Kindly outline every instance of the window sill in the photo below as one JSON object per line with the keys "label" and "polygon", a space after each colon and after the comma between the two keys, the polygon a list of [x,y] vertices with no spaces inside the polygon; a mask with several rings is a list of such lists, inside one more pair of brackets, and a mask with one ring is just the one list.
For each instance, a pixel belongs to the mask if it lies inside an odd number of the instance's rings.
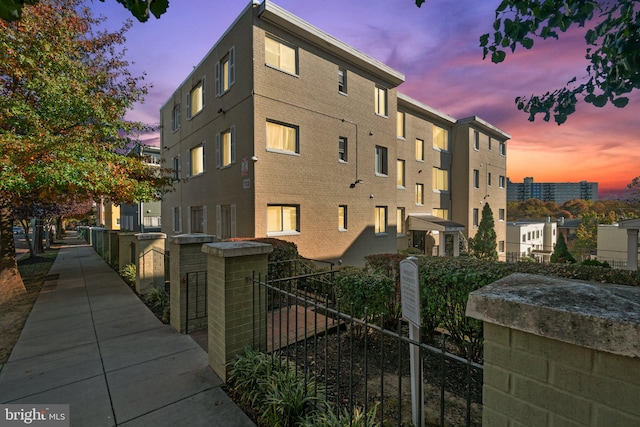
{"label": "window sill", "polygon": [[380,233],[375,233],[375,237],[387,237],[388,235],[388,233],[384,232]]}
{"label": "window sill", "polygon": [[191,179],[200,177],[204,175],[205,171],[202,172],[194,175],[191,175],[187,178]]}
{"label": "window sill", "polygon": [[294,77],[299,78],[299,75],[283,69],[273,65],[266,63],[265,62],[265,66],[272,69],[283,73],[290,76]]}
{"label": "window sill", "polygon": [[338,163],[341,164],[348,164],[348,162],[344,160],[340,159],[338,159]]}
{"label": "window sill", "polygon": [[301,155],[298,153],[284,150],[280,150],[266,147],[266,151],[269,152],[279,154],[283,154],[292,156],[296,156],[298,157]]}
{"label": "window sill", "polygon": [[377,172],[374,174],[378,177],[388,178],[388,175],[386,174],[384,174]]}
{"label": "window sill", "polygon": [[397,140],[406,141],[406,137],[402,136],[397,136]]}
{"label": "window sill", "polygon": [[436,151],[444,153],[448,153],[451,151],[448,149],[442,149],[438,147],[432,147],[434,151]]}
{"label": "window sill", "polygon": [[298,231],[293,230],[289,231],[271,232],[267,232],[267,236],[269,237],[288,236],[293,236],[300,235],[300,232]]}
{"label": "window sill", "polygon": [[343,228],[339,228],[338,231],[341,232],[347,232],[348,230]]}
{"label": "window sill", "polygon": [[344,92],[339,90],[338,92],[339,94],[344,96],[348,96],[347,92]]}
{"label": "window sill", "polygon": [[405,190],[406,188],[407,187],[403,186],[398,185],[397,188],[399,190]]}
{"label": "window sill", "polygon": [[375,112],[375,115],[382,118],[388,119],[388,115],[380,114],[382,113]]}

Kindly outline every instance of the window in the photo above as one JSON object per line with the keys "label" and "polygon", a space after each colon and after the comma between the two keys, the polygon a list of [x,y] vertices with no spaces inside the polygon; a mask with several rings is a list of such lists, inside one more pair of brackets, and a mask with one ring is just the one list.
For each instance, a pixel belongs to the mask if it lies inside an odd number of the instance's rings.
{"label": "window", "polygon": [[506,241],[502,240],[498,242],[498,252],[505,252],[505,242]]}
{"label": "window", "polygon": [[500,155],[505,156],[506,156],[506,143],[504,142],[500,142],[499,145],[499,149]]}
{"label": "window", "polygon": [[416,139],[415,142],[415,159],[418,161],[424,161],[424,141],[421,139]]}
{"label": "window", "polygon": [[449,149],[448,130],[435,126],[433,126],[433,148],[444,151],[448,151]]}
{"label": "window", "polygon": [[216,205],[216,237],[220,239],[226,239],[236,237],[236,205]]}
{"label": "window", "polygon": [[161,217],[159,216],[144,216],[143,219],[143,226],[146,227],[150,227],[157,228],[161,227]]}
{"label": "window", "polygon": [[505,210],[504,208],[500,208],[499,211],[499,221],[504,221],[505,219]]}
{"label": "window", "polygon": [[375,221],[374,228],[375,234],[381,234],[386,233],[387,223],[387,206],[377,206],[375,209]]}
{"label": "window", "polygon": [[346,231],[347,229],[347,206],[345,205],[339,205],[338,210],[338,229],[341,231]]}
{"label": "window", "polygon": [[490,136],[488,139],[488,149],[491,150],[492,150],[492,139]]}
{"label": "window", "polygon": [[265,37],[265,60],[266,64],[282,70],[289,73],[297,75],[298,72],[297,67],[297,49],[268,36]]}
{"label": "window", "polygon": [[478,131],[474,130],[474,148],[475,150],[479,150],[480,148],[480,135]]}
{"label": "window", "polygon": [[216,66],[216,72],[215,76],[216,80],[216,95],[219,96],[228,91],[235,82],[235,47],[232,47],[229,51]]}
{"label": "window", "polygon": [[503,176],[499,176],[499,186],[500,188],[504,188],[505,186],[505,177]]}
{"label": "window", "polygon": [[523,234],[522,237],[522,242],[526,242],[526,234]]}
{"label": "window", "polygon": [[375,171],[377,175],[384,175],[384,176],[388,175],[388,168],[387,149],[386,147],[376,146],[375,149]]}
{"label": "window", "polygon": [[190,213],[190,233],[204,233],[205,228],[205,224],[204,207],[200,206],[195,207],[189,207]]}
{"label": "window", "polygon": [[400,188],[405,188],[405,161],[403,160],[397,160],[397,187]]}
{"label": "window", "polygon": [[229,166],[236,161],[235,125],[229,129],[216,135],[216,149],[217,167],[219,168]]}
{"label": "window", "polygon": [[346,94],[347,92],[347,70],[341,67],[338,70],[338,89],[340,93]]}
{"label": "window", "polygon": [[473,208],[473,225],[474,227],[478,227],[479,223],[479,209],[477,208]]}
{"label": "window", "polygon": [[188,108],[187,114],[187,118],[190,119],[197,114],[204,108],[205,104],[205,88],[204,84],[205,80],[204,77],[195,87],[194,86],[188,95],[187,109]]}
{"label": "window", "polygon": [[489,186],[493,185],[491,184],[492,178],[491,180],[492,176],[490,172],[487,175],[487,185]]}
{"label": "window", "polygon": [[405,138],[405,113],[403,112],[397,112],[397,137],[400,138]]}
{"label": "window", "polygon": [[479,170],[475,169],[473,171],[473,187],[477,189],[480,185],[479,180],[480,175],[479,174]]}
{"label": "window", "polygon": [[388,116],[387,101],[387,89],[377,86],[375,88],[375,110],[376,114],[383,116]]}
{"label": "window", "polygon": [[173,222],[173,231],[177,232],[178,233],[182,232],[182,208],[178,206],[177,206],[173,208]]}
{"label": "window", "polygon": [[173,107],[172,112],[172,116],[171,127],[172,131],[177,131],[180,127],[181,114],[180,111],[180,104],[178,104]]}
{"label": "window", "polygon": [[173,177],[176,181],[181,179],[181,167],[180,156],[177,156],[173,157],[172,162]]}
{"label": "window", "polygon": [[415,204],[420,206],[424,205],[424,184],[419,183],[415,185]]}
{"label": "window", "polygon": [[397,230],[397,234],[399,235],[404,234],[405,230],[405,208],[403,207],[398,207],[396,212],[397,212],[396,218]]}
{"label": "window", "polygon": [[442,219],[447,220],[449,219],[449,213],[448,209],[438,208],[434,208],[432,211],[432,215]]}
{"label": "window", "polygon": [[286,233],[299,232],[299,206],[289,205],[269,205],[267,209],[267,233]]}
{"label": "window", "polygon": [[267,149],[295,153],[299,153],[298,134],[298,128],[295,126],[268,121],[266,124],[267,130]]}
{"label": "window", "polygon": [[433,168],[433,191],[449,191],[448,182],[448,170],[441,169],[437,168]]}
{"label": "window", "polygon": [[339,161],[344,162],[346,163],[348,158],[348,141],[346,137],[339,137],[338,157]]}
{"label": "window", "polygon": [[195,176],[204,173],[205,169],[205,150],[204,143],[203,143],[191,149],[189,155],[190,164],[189,169],[189,176]]}

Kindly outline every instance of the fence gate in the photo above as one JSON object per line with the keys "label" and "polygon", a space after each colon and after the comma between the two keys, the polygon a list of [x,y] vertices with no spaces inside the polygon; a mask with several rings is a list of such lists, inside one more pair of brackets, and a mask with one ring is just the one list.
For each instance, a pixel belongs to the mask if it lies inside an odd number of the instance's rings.
{"label": "fence gate", "polygon": [[186,318],[185,324],[186,334],[194,330],[207,328],[207,271],[191,272],[186,274]]}

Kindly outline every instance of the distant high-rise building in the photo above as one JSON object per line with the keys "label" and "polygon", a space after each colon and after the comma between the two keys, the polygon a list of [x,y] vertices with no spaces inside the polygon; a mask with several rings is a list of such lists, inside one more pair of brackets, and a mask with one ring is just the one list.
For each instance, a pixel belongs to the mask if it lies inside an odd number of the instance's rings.
{"label": "distant high-rise building", "polygon": [[567,201],[576,199],[589,200],[598,200],[598,183],[585,181],[575,182],[547,183],[535,183],[533,177],[525,177],[523,183],[513,183],[509,178],[507,181],[507,201],[523,201],[534,198],[544,201],[552,201],[558,204],[561,204]]}

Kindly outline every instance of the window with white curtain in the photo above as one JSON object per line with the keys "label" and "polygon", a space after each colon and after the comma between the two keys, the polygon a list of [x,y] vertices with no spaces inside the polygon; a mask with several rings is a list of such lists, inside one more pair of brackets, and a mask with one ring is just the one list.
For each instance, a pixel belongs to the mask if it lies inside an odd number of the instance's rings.
{"label": "window with white curtain", "polygon": [[266,125],[267,141],[267,149],[295,153],[299,153],[298,134],[298,129],[296,126],[267,121]]}
{"label": "window with white curtain", "polygon": [[204,78],[194,86],[188,95],[188,99],[187,106],[188,109],[187,114],[187,118],[190,119],[198,113],[204,108],[205,104],[205,88],[204,84],[205,80]]}
{"label": "window with white curtain", "polygon": [[269,205],[267,208],[267,233],[273,234],[284,233],[299,232],[299,206],[291,205]]}
{"label": "window with white curtain", "polygon": [[269,36],[265,36],[265,60],[266,64],[282,70],[292,74],[298,74],[297,65],[297,49]]}
{"label": "window with white curtain", "polygon": [[434,191],[449,191],[448,178],[448,170],[436,168],[434,166],[433,171],[433,187],[432,187]]}

